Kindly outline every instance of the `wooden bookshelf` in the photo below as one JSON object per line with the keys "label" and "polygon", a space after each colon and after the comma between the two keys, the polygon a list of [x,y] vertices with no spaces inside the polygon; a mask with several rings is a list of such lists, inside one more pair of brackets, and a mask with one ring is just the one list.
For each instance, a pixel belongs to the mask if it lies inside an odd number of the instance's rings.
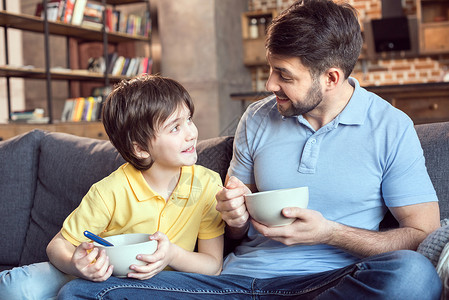
{"label": "wooden bookshelf", "polygon": [[[96,73],[85,70],[56,69],[50,69],[50,73],[52,80],[65,80],[88,81],[104,81],[104,73]],[[41,68],[16,67],[6,66],[0,66],[0,77],[15,77],[37,79],[46,79],[46,73],[45,69]],[[126,76],[114,76],[109,73],[109,79],[113,82],[117,82],[127,78]]]}
{"label": "wooden bookshelf", "polygon": [[[0,26],[40,33],[44,33],[44,29],[45,21],[39,17],[29,15],[13,13],[8,11],[0,10]],[[102,30],[98,30],[86,27],[64,23],[59,21],[48,21],[49,29],[49,34],[70,37],[79,38],[84,40],[99,41],[103,41],[103,34]],[[142,36],[132,35],[119,32],[107,32],[106,34],[108,42],[115,43],[138,41],[148,42],[149,38]]]}
{"label": "wooden bookshelf", "polygon": [[79,136],[101,139],[107,140],[108,137],[101,122],[63,122],[65,123],[43,124],[30,124],[22,123],[0,124],[0,141],[5,140],[32,130],[37,129],[54,132],[60,132],[67,133]]}
{"label": "wooden bookshelf", "polygon": [[[11,115],[11,108],[12,96],[9,90],[9,78],[18,78],[42,80],[46,82],[46,88],[43,84],[43,98],[47,97],[47,114],[49,118],[48,130],[58,131],[62,128],[67,132],[72,133],[67,128],[74,127],[78,128],[87,126],[88,122],[59,124],[55,128],[52,123],[58,123],[59,115],[53,115],[52,103],[51,82],[57,80],[66,81],[72,84],[79,82],[88,85],[95,82],[105,86],[118,82],[129,77],[122,75],[114,75],[106,73],[97,73],[81,69],[71,68],[72,55],[73,49],[68,47],[66,55],[68,64],[67,68],[50,68],[49,37],[54,36],[67,37],[67,43],[75,40],[83,43],[88,42],[100,42],[103,48],[102,55],[106,61],[108,54],[107,50],[110,45],[126,44],[141,42],[150,44],[151,50],[151,36],[144,36],[106,30],[106,23],[103,19],[103,28],[99,29],[65,23],[61,21],[51,21],[36,16],[8,11],[5,5],[0,12],[0,27],[4,28],[6,38],[8,29],[14,29],[42,34],[44,41],[44,56],[45,67],[19,66],[9,61],[7,46],[5,50],[5,65],[0,65],[0,77],[6,78],[6,84],[8,108],[8,114]],[[116,6],[141,3],[146,6],[144,10],[149,12],[150,5],[148,0],[95,0],[103,6]],[[22,124],[12,123],[7,125],[1,125],[3,138],[10,135],[5,134],[5,130],[9,126],[13,135],[21,133],[22,129],[45,126],[41,124]],[[74,134],[87,135],[86,131],[76,129]],[[97,124],[88,126],[98,126],[102,127],[102,123]],[[88,134],[93,137],[99,137],[95,134]],[[72,97],[69,92],[68,98]],[[45,97],[45,89],[47,92]]]}

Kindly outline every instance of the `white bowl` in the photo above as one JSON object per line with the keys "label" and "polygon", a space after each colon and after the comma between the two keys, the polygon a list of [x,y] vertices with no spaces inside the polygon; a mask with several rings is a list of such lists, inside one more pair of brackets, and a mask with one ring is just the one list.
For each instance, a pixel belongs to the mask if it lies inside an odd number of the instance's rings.
{"label": "white bowl", "polygon": [[245,195],[245,201],[246,207],[251,217],[257,221],[267,226],[282,226],[291,224],[295,219],[291,218],[287,218],[282,215],[282,209],[288,207],[292,207],[307,208],[309,199],[308,187],[301,187],[295,188],[267,191]]}
{"label": "white bowl", "polygon": [[94,242],[95,246],[101,249],[105,249],[110,261],[110,264],[114,266],[113,272],[113,276],[120,277],[127,277],[127,274],[134,271],[128,268],[133,264],[138,265],[145,265],[146,263],[135,258],[139,254],[153,254],[157,248],[157,241],[150,241],[149,238],[150,234],[142,233],[134,233],[130,234],[125,234],[106,237],[104,239],[113,244],[114,246],[106,247]]}

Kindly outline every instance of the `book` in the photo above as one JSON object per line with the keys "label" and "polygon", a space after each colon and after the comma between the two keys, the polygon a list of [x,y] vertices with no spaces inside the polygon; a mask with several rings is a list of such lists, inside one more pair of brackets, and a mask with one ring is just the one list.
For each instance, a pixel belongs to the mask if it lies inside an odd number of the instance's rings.
{"label": "book", "polygon": [[87,108],[85,111],[86,112],[84,118],[85,121],[91,121],[92,119],[92,114],[93,108],[95,104],[95,102],[94,97],[88,97],[87,102],[88,103]]}
{"label": "book", "polygon": [[66,4],[67,0],[62,0],[60,3],[59,7],[58,16],[58,20],[60,21],[64,21],[64,17]]}
{"label": "book", "polygon": [[113,52],[108,54],[107,69],[107,74],[112,74],[113,69],[116,61],[118,57],[118,56],[117,52]]}
{"label": "book", "polygon": [[66,122],[94,121],[99,120],[99,115],[101,112],[101,108],[103,97],[101,96],[91,96],[87,97],[83,97],[71,98],[66,99],[61,117],[61,121]]}
{"label": "book", "polygon": [[[47,2],[47,19],[50,21],[55,21],[59,20],[59,14],[60,10],[64,7],[65,1],[66,0],[51,0]],[[42,13],[43,9],[43,3],[41,2],[36,5],[35,16],[39,17],[44,18],[44,14]]]}
{"label": "book", "polygon": [[81,97],[80,97],[76,99],[76,101],[73,114],[72,117],[72,121],[79,122],[77,121],[81,121],[82,113],[83,113],[84,105],[85,98]]}
{"label": "book", "polygon": [[73,15],[73,9],[75,4],[75,0],[66,0],[65,5],[64,17],[63,21],[66,23],[71,23],[72,13]]}
{"label": "book", "polygon": [[74,25],[81,25],[82,21],[83,21],[84,11],[86,4],[87,4],[87,0],[76,0],[75,5],[73,9],[72,17],[71,22]]}
{"label": "book", "polygon": [[72,114],[76,99],[67,99],[64,104],[63,110],[61,116],[61,121],[65,122],[73,120],[72,119]]}
{"label": "book", "polygon": [[105,13],[106,19],[106,23],[105,21],[106,26],[106,30],[109,32],[115,31],[113,21],[113,9],[109,7],[107,8],[106,9],[106,15]]}
{"label": "book", "polygon": [[85,6],[83,16],[84,14],[84,19],[94,22],[97,22],[102,23],[103,19],[103,13],[104,7],[103,5],[91,2],[87,2]]}
{"label": "book", "polygon": [[101,23],[95,22],[83,19],[81,26],[88,28],[97,30],[101,30],[103,26],[103,24]]}
{"label": "book", "polygon": [[128,77],[133,76],[135,73],[135,67],[137,62],[137,58],[130,58],[129,64],[125,75]]}
{"label": "book", "polygon": [[51,3],[47,3],[47,20],[50,21],[57,21],[58,19],[59,6],[59,2],[49,2]]}
{"label": "book", "polygon": [[130,61],[130,58],[125,58],[124,65],[123,63],[122,71],[120,75],[126,75],[126,73],[128,69]]}
{"label": "book", "polygon": [[116,61],[113,68],[112,75],[121,75],[121,74],[125,60],[125,57],[121,56],[119,56]]}

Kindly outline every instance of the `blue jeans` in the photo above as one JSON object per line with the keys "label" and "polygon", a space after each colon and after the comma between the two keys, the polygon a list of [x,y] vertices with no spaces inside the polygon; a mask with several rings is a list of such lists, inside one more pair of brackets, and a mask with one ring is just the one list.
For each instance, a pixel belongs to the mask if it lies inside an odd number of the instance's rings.
{"label": "blue jeans", "polygon": [[263,279],[252,278],[238,275],[231,275],[209,276],[205,275],[170,271],[164,271],[150,279],[142,281],[131,279],[121,279],[113,277],[102,283],[96,283],[80,279],[73,280],[64,286],[60,291],[57,299],[188,299],[278,299],[389,299],[439,299],[441,293],[442,285],[435,269],[428,259],[416,252],[404,250],[387,253],[363,259],[359,263],[340,269],[304,276],[291,276]]}
{"label": "blue jeans", "polygon": [[0,272],[0,299],[25,299],[30,300],[34,299],[38,300],[49,299],[56,299],[56,297],[60,288],[69,281],[76,277],[65,274],[60,271],[49,262],[43,262],[34,264],[18,267]]}

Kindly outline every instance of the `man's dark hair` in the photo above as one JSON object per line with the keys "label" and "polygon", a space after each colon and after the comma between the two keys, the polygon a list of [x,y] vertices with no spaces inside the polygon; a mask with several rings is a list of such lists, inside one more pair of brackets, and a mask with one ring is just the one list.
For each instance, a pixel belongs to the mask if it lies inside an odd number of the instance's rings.
{"label": "man's dark hair", "polygon": [[137,143],[143,150],[149,152],[148,146],[150,141],[156,137],[158,131],[162,125],[177,109],[183,105],[187,106],[193,117],[194,107],[191,97],[182,85],[175,80],[159,76],[145,74],[134,78],[128,81],[124,80],[117,85],[107,98],[103,106],[102,119],[106,132],[111,142],[125,160],[139,170],[145,170],[151,167],[152,161],[143,160],[135,155],[133,148],[133,142]]}
{"label": "man's dark hair", "polygon": [[302,64],[310,69],[311,75],[318,75],[333,67],[338,67],[342,69],[345,75],[345,79],[349,77],[358,59],[363,42],[356,10],[350,5],[346,3],[337,4],[330,0],[301,0],[296,2],[274,19],[267,32],[266,45],[267,50],[273,54],[300,58]]}

